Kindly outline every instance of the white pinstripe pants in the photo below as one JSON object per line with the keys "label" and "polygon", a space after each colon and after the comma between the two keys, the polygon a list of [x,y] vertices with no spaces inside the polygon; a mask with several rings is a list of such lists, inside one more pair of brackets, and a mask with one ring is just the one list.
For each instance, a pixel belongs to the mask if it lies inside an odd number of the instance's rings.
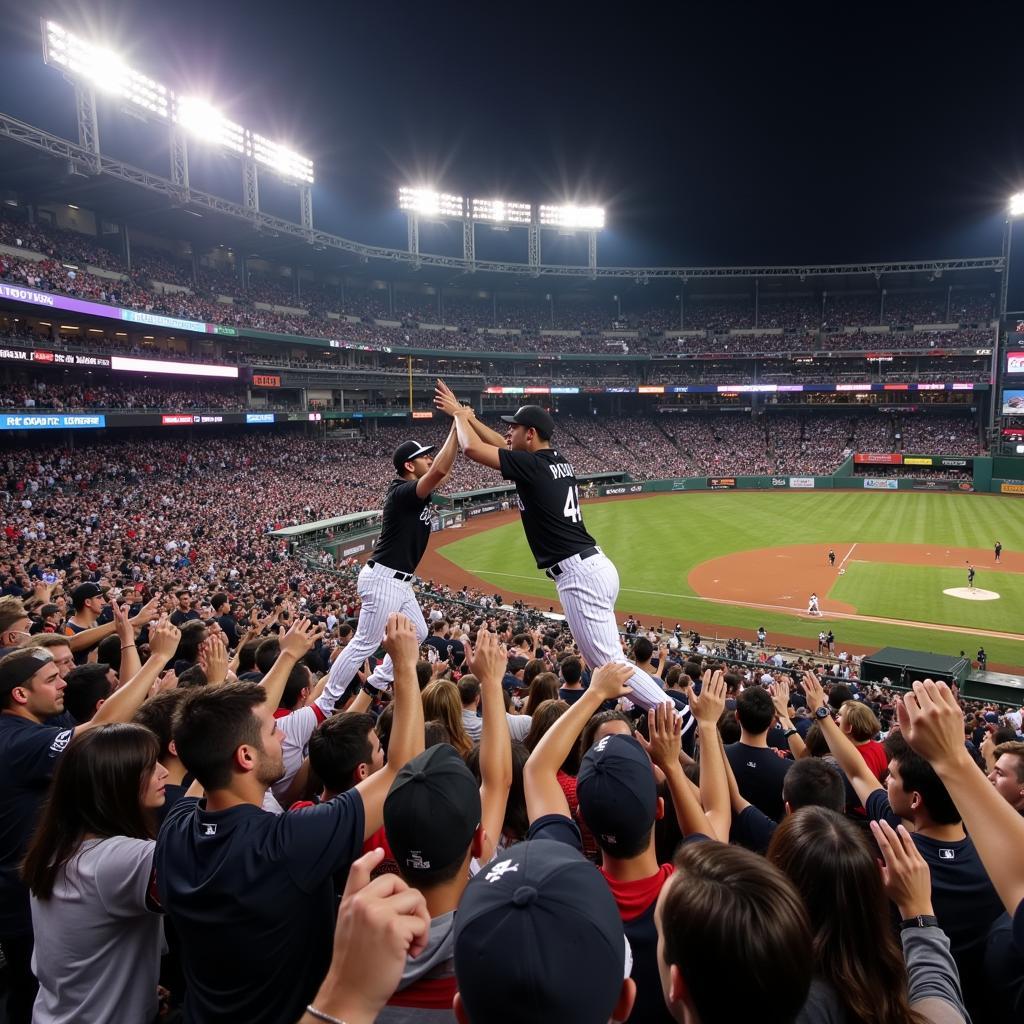
{"label": "white pinstripe pants", "polygon": [[[600,553],[583,560],[573,556],[559,563],[562,573],[553,580],[574,639],[589,666],[594,669],[610,662],[628,663],[622,652],[614,610],[620,584],[616,567],[604,554]],[[632,703],[646,710],[671,700],[658,682],[641,670],[635,669],[627,684],[634,690],[629,698]]]}
{"label": "white pinstripe pants", "polygon": [[[359,574],[357,587],[361,602],[358,624],[355,635],[331,666],[327,684],[319,702],[322,709],[329,714],[351,680],[367,658],[376,652],[383,639],[388,618],[391,613],[401,613],[410,619],[416,630],[418,640],[421,644],[428,636],[428,629],[411,584],[393,577],[390,572],[379,565],[373,567],[363,566]],[[394,673],[392,659],[388,656],[375,668],[368,681],[373,686],[384,688],[393,683]]]}

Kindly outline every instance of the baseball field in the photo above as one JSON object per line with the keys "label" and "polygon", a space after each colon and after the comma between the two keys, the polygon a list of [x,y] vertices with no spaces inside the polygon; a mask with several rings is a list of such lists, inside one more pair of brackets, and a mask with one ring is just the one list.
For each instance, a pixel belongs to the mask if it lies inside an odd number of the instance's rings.
{"label": "baseball field", "polygon": [[[751,636],[763,624],[771,641],[813,648],[820,629],[834,630],[838,650],[864,652],[891,645],[956,655],[986,647],[990,669],[1024,672],[1024,503],[1008,498],[908,492],[887,494],[835,491],[809,493],[717,491],[590,501],[584,510],[587,528],[618,567],[621,585],[617,607],[621,616],[633,612],[646,624],[680,622],[707,634]],[[420,574],[454,584],[468,583],[558,609],[555,587],[534,565],[516,511],[471,519],[464,529],[435,534]],[[818,594],[822,617],[806,614],[811,592]],[[994,541],[1003,543],[1001,564],[994,564]],[[973,592],[967,587],[968,564],[976,568]],[[828,548],[835,550],[835,566],[828,565]]]}

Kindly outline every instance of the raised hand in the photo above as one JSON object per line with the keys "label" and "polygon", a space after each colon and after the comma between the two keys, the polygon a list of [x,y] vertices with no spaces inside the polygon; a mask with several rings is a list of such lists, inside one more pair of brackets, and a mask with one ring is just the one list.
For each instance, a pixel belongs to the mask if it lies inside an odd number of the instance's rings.
{"label": "raised hand", "polygon": [[280,650],[282,654],[288,653],[294,656],[296,660],[301,660],[313,647],[317,641],[323,634],[322,628],[315,626],[309,619],[297,619],[280,640]]}
{"label": "raised hand", "polygon": [[827,699],[823,688],[816,674],[812,671],[804,671],[802,678],[802,683],[807,701],[808,707],[813,714],[820,708],[825,705]]}
{"label": "raised hand", "polygon": [[646,748],[653,763],[666,772],[672,767],[678,765],[681,751],[681,738],[682,718],[675,713],[675,707],[672,702],[666,701],[648,712],[648,725],[649,737]]}
{"label": "raised hand", "polygon": [[165,663],[173,657],[179,644],[181,634],[178,628],[171,624],[168,617],[164,616],[150,629],[149,640],[150,656],[161,658]]}
{"label": "raised hand", "polygon": [[199,662],[205,673],[208,684],[219,685],[225,681],[228,669],[228,660],[227,647],[223,634],[212,634],[200,645],[199,656]]}
{"label": "raised hand", "polygon": [[872,821],[869,826],[882,854],[884,865],[881,869],[882,882],[887,896],[896,905],[904,919],[920,916],[931,916],[933,912],[931,897],[931,878],[929,866],[917,849],[910,834],[902,824],[894,831],[887,822]]}
{"label": "raised hand", "polygon": [[417,955],[424,949],[430,930],[430,917],[423,895],[407,885],[396,875],[387,873],[371,881],[370,874],[382,859],[384,851],[377,849],[352,863],[338,915],[331,966],[313,1005],[332,1019],[373,1020],[398,986],[408,957]]}
{"label": "raised hand", "polygon": [[719,670],[712,672],[708,670],[703,673],[701,691],[698,696],[692,686],[689,691],[689,707],[700,725],[715,728],[725,708],[726,688],[723,671]]}
{"label": "raised hand", "polygon": [[615,701],[623,697],[627,697],[633,692],[627,682],[633,674],[634,668],[631,664],[620,662],[609,662],[597,669],[592,676],[590,690],[601,697],[602,701]]}
{"label": "raised hand", "polygon": [[112,614],[116,625],[116,632],[122,644],[130,644],[134,642],[134,629],[129,615],[130,607],[127,603],[119,605],[116,601],[111,603]]}
{"label": "raised hand", "polygon": [[781,718],[788,718],[789,714],[789,706],[790,688],[789,683],[785,680],[778,680],[769,687],[769,689],[777,715]]}
{"label": "raised hand", "polygon": [[159,613],[160,597],[161,596],[157,595],[144,605],[140,609],[136,616],[128,619],[134,630],[140,630],[146,625],[156,618]]}
{"label": "raised hand", "polygon": [[951,763],[964,752],[963,714],[947,685],[927,679],[913,683],[913,690],[902,697],[897,704],[897,713],[901,729],[911,747],[934,766],[939,762]]}
{"label": "raised hand", "polygon": [[496,634],[486,630],[479,630],[477,636],[477,645],[475,652],[468,641],[464,641],[470,670],[482,684],[495,682],[500,685],[504,677],[508,659],[506,646],[498,641]]}
{"label": "raised hand", "polygon": [[393,613],[388,617],[383,644],[386,651],[391,657],[396,669],[400,667],[415,669],[419,653],[419,643],[413,623],[404,615],[399,613]]}

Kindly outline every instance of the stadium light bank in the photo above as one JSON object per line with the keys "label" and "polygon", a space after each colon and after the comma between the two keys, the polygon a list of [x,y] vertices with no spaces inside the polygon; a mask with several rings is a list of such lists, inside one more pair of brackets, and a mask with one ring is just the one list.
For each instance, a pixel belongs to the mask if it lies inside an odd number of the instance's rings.
{"label": "stadium light bank", "polygon": [[189,187],[187,140],[221,148],[242,158],[243,192],[246,206],[259,211],[257,166],[299,188],[302,225],[312,231],[312,212],[310,188],[314,182],[314,162],[290,147],[230,120],[218,106],[206,98],[176,94],[172,89],[132,67],[108,47],[74,33],[54,21],[42,19],[43,61],[62,72],[75,86],[80,144],[94,156],[94,172],[99,172],[100,142],[95,93],[115,97],[134,111],[167,123],[170,129],[171,178],[187,198]]}
{"label": "stadium light bank", "polygon": [[588,268],[593,271],[597,265],[597,233],[605,227],[605,210],[602,206],[567,204],[560,205],[544,204],[537,205],[500,198],[465,197],[426,186],[404,186],[399,189],[399,209],[406,214],[408,227],[408,251],[416,256],[420,253],[419,232],[420,221],[459,221],[463,228],[463,259],[470,265],[475,263],[475,224],[484,223],[497,230],[507,231],[512,227],[526,227],[528,234],[528,265],[539,267],[541,262],[541,229],[551,229],[563,234],[586,233],[588,241]]}

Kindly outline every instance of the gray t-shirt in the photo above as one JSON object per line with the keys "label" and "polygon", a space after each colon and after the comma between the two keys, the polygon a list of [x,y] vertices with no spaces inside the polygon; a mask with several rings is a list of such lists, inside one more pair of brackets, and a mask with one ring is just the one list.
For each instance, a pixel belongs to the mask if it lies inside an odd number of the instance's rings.
{"label": "gray t-shirt", "polygon": [[147,906],[155,843],[151,840],[115,837],[86,841],[58,875],[52,896],[45,900],[30,898],[35,944],[31,963],[40,985],[33,1012],[33,1024],[151,1024],[158,1011],[157,987],[163,942],[162,917]]}

